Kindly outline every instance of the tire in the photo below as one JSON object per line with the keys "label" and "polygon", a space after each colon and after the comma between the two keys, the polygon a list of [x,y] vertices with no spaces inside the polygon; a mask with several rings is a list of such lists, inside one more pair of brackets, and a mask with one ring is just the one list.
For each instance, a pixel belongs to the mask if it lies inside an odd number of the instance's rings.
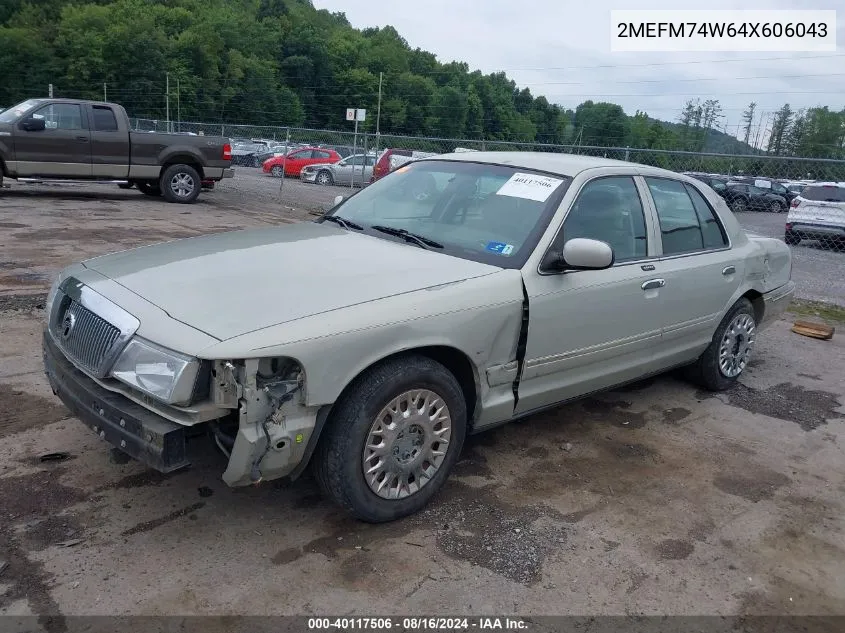
{"label": "tire", "polygon": [[[316,479],[324,495],[362,521],[376,523],[391,521],[414,513],[422,509],[443,484],[461,452],[466,432],[466,404],[460,386],[452,373],[441,364],[424,356],[410,356],[386,361],[367,371],[355,380],[335,405],[318,445],[312,465]],[[388,409],[393,405],[397,414],[405,403],[407,411],[415,410],[419,395],[426,395],[428,402],[442,400],[451,423],[450,430],[446,432],[440,418],[429,428],[430,415],[409,418],[400,413],[400,425],[395,431],[406,435],[388,439],[389,429],[384,421],[392,418]],[[381,436],[381,444],[387,443],[383,459],[372,451],[365,453],[371,435]],[[438,465],[425,458],[434,456],[428,450],[438,451],[447,437],[448,443]],[[381,463],[388,467],[374,471],[368,483],[364,469]],[[404,481],[397,486],[397,475],[388,471],[404,468]],[[427,463],[430,479],[413,476],[413,470],[420,474]],[[441,438],[441,443],[431,442],[432,438]],[[424,410],[430,411],[430,404],[424,404]]]}
{"label": "tire", "polygon": [[318,185],[329,186],[333,184],[333,178],[330,172],[324,170],[317,173],[315,180]]}
{"label": "tire", "polygon": [[773,213],[781,213],[784,209],[782,205],[778,202],[776,201],[772,201],[769,206],[769,211]]}
{"label": "tire", "polygon": [[270,172],[272,176],[278,178],[282,178],[284,175],[284,171],[282,167],[278,165],[276,165],[272,167]]}
{"label": "tire", "polygon": [[160,187],[163,196],[168,202],[188,204],[194,202],[200,194],[201,188],[201,179],[196,169],[190,165],[180,164],[170,165],[165,169],[160,179]]}
{"label": "tire", "polygon": [[786,232],[784,238],[784,242],[788,245],[797,245],[802,241],[800,236],[790,232]]}
{"label": "tire", "polygon": [[[694,364],[689,367],[687,374],[689,378],[702,387],[711,391],[724,391],[733,386],[747,365],[754,347],[757,332],[756,319],[751,301],[742,297],[732,306],[719,325],[709,346]],[[724,349],[728,358],[740,359],[739,365],[732,365],[728,359],[727,372],[719,361]],[[745,329],[741,339],[734,337]]]}
{"label": "tire", "polygon": [[143,181],[145,182],[138,182],[137,185],[138,190],[142,193],[149,196],[156,197],[161,195],[161,190],[158,183]]}
{"label": "tire", "polygon": [[261,167],[262,163],[257,157],[253,157],[252,163],[252,167],[257,168]]}
{"label": "tire", "polygon": [[746,211],[748,207],[746,201],[742,198],[735,198],[731,203],[731,210],[735,213],[741,213]]}

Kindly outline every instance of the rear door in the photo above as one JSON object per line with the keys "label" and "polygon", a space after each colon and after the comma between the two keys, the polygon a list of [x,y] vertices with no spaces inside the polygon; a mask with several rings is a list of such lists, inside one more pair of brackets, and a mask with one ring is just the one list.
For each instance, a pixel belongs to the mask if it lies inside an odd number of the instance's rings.
{"label": "rear door", "polygon": [[667,366],[693,360],[708,345],[725,309],[739,287],[740,280],[744,278],[744,260],[731,247],[726,232],[713,208],[699,190],[692,184],[669,178],[647,176],[645,180],[659,229],[661,254],[659,268],[664,281],[662,307],[663,333],[658,354],[663,365]]}
{"label": "rear door", "polygon": [[90,137],[87,120],[82,106],[75,103],[51,103],[33,111],[29,116],[45,120],[45,129],[38,131],[26,131],[19,127],[15,132],[15,151],[18,167],[18,175],[24,177],[29,176],[83,178],[88,178],[92,175]]}
{"label": "rear door", "polygon": [[88,119],[91,123],[91,143],[92,175],[97,178],[126,179],[129,173],[130,155],[129,133],[119,125],[117,114],[111,106],[91,104],[87,106]]}
{"label": "rear door", "polygon": [[286,175],[298,177],[303,167],[310,163],[313,151],[314,150],[308,149],[294,152],[288,156],[285,162],[285,169]]}

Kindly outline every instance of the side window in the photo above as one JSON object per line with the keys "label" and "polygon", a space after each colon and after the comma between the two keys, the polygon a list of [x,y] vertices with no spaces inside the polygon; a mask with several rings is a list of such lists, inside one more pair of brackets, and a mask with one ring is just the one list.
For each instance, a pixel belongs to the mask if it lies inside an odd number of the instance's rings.
{"label": "side window", "polygon": [[726,188],[726,186],[723,182],[719,181],[711,181],[712,188],[717,191],[724,191]]}
{"label": "side window", "polygon": [[33,118],[41,118],[45,119],[45,129],[78,130],[83,128],[81,106],[74,104],[51,104],[37,110],[32,114]]}
{"label": "side window", "polygon": [[656,207],[661,233],[664,255],[670,255],[686,253],[704,249],[704,239],[698,215],[691,199],[687,192],[684,184],[678,181],[658,178],[645,178]]}
{"label": "side window", "polygon": [[691,199],[699,220],[703,236],[704,249],[709,249],[720,248],[728,245],[728,241],[725,232],[712,208],[696,188],[687,184],[686,189],[688,194]]}
{"label": "side window", "polygon": [[354,156],[347,159],[346,158],[346,163],[350,165],[359,166],[363,164],[363,157],[361,156]]}
{"label": "side window", "polygon": [[113,111],[110,107],[100,106],[92,106],[93,118],[93,126],[95,131],[118,131],[118,125]]}
{"label": "side window", "polygon": [[313,153],[313,158],[318,159],[330,159],[332,156],[331,152],[314,150]]}
{"label": "side window", "polygon": [[312,153],[310,149],[306,151],[302,151],[296,152],[290,155],[291,159],[299,160],[311,158]]}
{"label": "side window", "polygon": [[634,180],[630,177],[615,176],[593,180],[585,185],[568,214],[563,225],[563,236],[565,240],[576,238],[588,238],[606,242],[613,248],[616,262],[621,262],[647,257],[647,243],[646,226],[643,208]]}

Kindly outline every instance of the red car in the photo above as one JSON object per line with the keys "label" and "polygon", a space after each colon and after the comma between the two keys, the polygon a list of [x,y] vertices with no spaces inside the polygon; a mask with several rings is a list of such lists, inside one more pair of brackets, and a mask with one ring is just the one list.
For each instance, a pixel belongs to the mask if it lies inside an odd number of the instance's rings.
{"label": "red car", "polygon": [[270,173],[275,177],[282,177],[283,171],[285,176],[299,177],[302,169],[307,165],[316,164],[334,163],[339,162],[342,158],[340,154],[329,148],[306,147],[297,149],[290,152],[286,156],[278,156],[270,158],[263,163],[263,172]]}

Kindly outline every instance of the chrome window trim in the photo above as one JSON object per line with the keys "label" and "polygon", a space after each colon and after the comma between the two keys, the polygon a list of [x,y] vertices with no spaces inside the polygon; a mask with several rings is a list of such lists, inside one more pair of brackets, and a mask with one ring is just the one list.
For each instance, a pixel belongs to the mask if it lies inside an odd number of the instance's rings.
{"label": "chrome window trim", "polygon": [[[118,357],[140,326],[140,320],[93,290],[71,275],[60,284],[52,305],[52,312],[49,316],[48,331],[66,359],[81,371],[95,378],[102,379],[107,377],[111,368]],[[94,372],[81,366],[67,351],[55,331],[59,316],[67,307],[70,298],[120,331],[118,337],[104,355],[102,360]]]}

